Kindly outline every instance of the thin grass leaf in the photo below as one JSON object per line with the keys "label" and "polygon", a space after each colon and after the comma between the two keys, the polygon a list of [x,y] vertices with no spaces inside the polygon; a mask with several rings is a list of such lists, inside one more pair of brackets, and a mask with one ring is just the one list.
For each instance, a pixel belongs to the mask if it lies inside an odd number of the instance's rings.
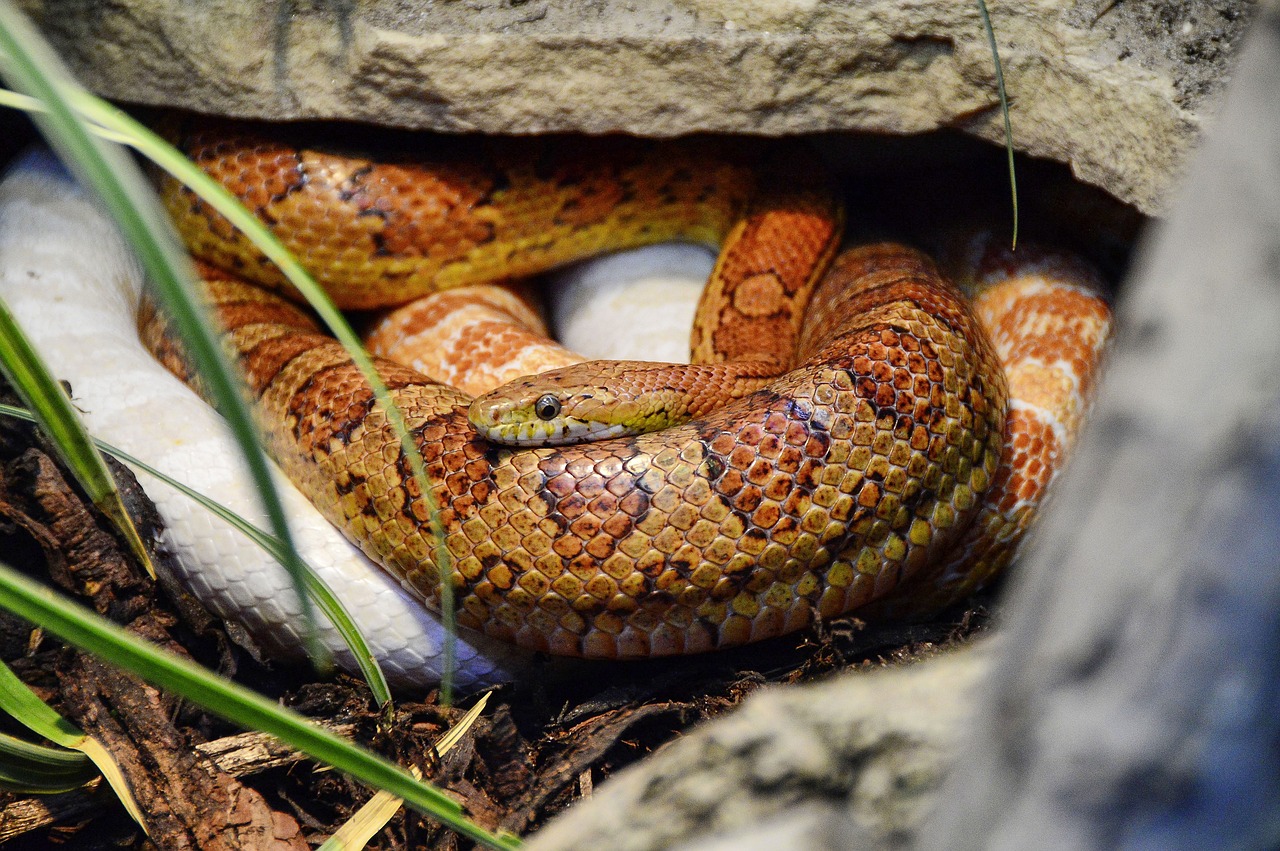
{"label": "thin grass leaf", "polygon": [[447,707],[452,702],[453,674],[456,664],[456,620],[452,578],[452,558],[445,544],[444,529],[420,452],[403,416],[358,336],[326,293],[275,235],[228,190],[192,163],[164,139],[119,109],[86,92],[77,92],[72,104],[84,117],[134,148],[200,197],[247,237],[285,276],[304,298],[347,352],[370,385],[377,404],[383,410],[400,442],[402,451],[427,505],[429,526],[435,541],[435,559],[441,574],[441,618],[446,628],[440,702]]}
{"label": "thin grass leaf", "polygon": [[994,64],[998,92],[1004,124],[1006,149],[1012,201],[1012,214],[1013,220],[1011,250],[1016,250],[1019,226],[1019,212],[1012,131],[1003,72],[994,31],[985,0],[976,0],[987,37]]}
{"label": "thin grass leaf", "polygon": [[[452,700],[454,670],[456,666],[456,619],[452,577],[452,557],[444,543],[444,530],[421,456],[404,419],[358,337],[331,300],[279,240],[223,186],[193,164],[165,140],[121,110],[85,91],[72,92],[71,103],[100,135],[130,146],[188,187],[238,229],[281,270],[344,347],[371,386],[377,404],[384,410],[427,505],[429,526],[435,540],[435,559],[441,574],[441,617],[445,628],[441,704],[448,706]],[[22,109],[38,109],[40,104],[0,91],[0,101]]]}
{"label": "thin grass leaf", "polygon": [[[358,851],[364,848],[375,835],[383,829],[403,804],[403,800],[383,790],[377,793],[319,847],[318,851]],[[486,706],[491,692],[486,692],[467,713],[436,742],[434,749],[439,756],[443,756],[453,748],[472,727]],[[415,778],[421,778],[421,772],[414,764],[408,768]]]}
{"label": "thin grass leaf", "polygon": [[50,708],[4,664],[0,662],[0,707],[34,732],[62,747],[82,752],[96,767],[109,784],[132,818],[146,831],[146,825],[139,807],[118,764],[113,757],[100,743],[85,734]]}
{"label": "thin grass leaf", "polygon": [[55,794],[74,790],[99,777],[99,771],[83,752],[35,744],[0,732],[0,789],[23,794]]}
{"label": "thin grass leaf", "polygon": [[72,602],[0,561],[0,606],[87,652],[99,656],[155,686],[174,693],[239,726],[268,733],[304,753],[378,789],[384,789],[404,799],[412,807],[486,847],[506,851],[520,847],[517,839],[494,835],[463,817],[461,805],[434,787],[416,779],[398,766],[341,738],[276,703],[219,676],[186,659],[144,641],[115,624]]}
{"label": "thin grass leaf", "polygon": [[71,470],[93,503],[119,531],[136,557],[153,579],[156,574],[150,556],[103,459],[88,436],[63,387],[54,379],[34,348],[14,319],[6,304],[0,299],[0,371],[26,404],[35,414],[40,426],[64,464]]}
{"label": "thin grass leaf", "polygon": [[[375,699],[381,707],[392,701],[390,691],[381,667],[354,620],[333,591],[307,562],[303,559],[305,582],[318,607],[331,621],[347,643]],[[156,478],[193,500],[234,527],[278,561],[283,559],[283,545],[278,540],[220,504],[126,452],[102,440],[91,438],[96,447],[119,460]],[[30,411],[0,403],[0,414],[35,423],[36,419]]]}
{"label": "thin grass leaf", "polygon": [[313,605],[304,590],[300,561],[295,550],[282,505],[270,477],[267,459],[257,440],[257,431],[240,390],[240,383],[204,319],[203,307],[191,296],[193,275],[190,263],[137,167],[120,149],[95,138],[69,104],[80,90],[33,26],[6,0],[0,0],[0,74],[14,89],[43,103],[44,109],[31,114],[46,139],[81,182],[99,196],[143,264],[158,299],[186,340],[188,353],[199,366],[210,391],[231,426],[245,458],[274,533],[284,544],[288,555],[284,563],[293,578],[303,605],[307,646],[312,659],[323,669],[332,664],[327,650],[315,637]]}

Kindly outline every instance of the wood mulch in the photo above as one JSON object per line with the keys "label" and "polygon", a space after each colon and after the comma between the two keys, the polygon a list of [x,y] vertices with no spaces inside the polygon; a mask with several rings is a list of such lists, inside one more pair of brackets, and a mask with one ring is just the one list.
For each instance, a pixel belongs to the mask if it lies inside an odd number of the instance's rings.
{"label": "wood mulch", "polygon": [[[897,662],[967,638],[987,624],[985,599],[928,625],[871,629],[850,618],[764,644],[700,658],[580,667],[565,675],[549,664],[544,675],[498,689],[470,735],[442,760],[434,756],[430,745],[473,701],[442,708],[436,694],[399,701],[388,716],[379,712],[363,684],[346,676],[312,683],[262,662],[242,635],[218,621],[172,582],[152,583],[59,470],[28,427],[0,418],[0,559],[50,583],[142,636],[230,676],[401,763],[419,765],[425,777],[461,802],[469,815],[483,826],[526,835],[616,772],[677,737],[691,725],[723,714],[765,684],[804,682],[841,670]],[[323,768],[258,734],[246,733],[62,643],[10,615],[0,612],[0,656],[52,706],[111,750],[124,769],[150,825],[148,840],[109,792],[95,783],[83,791],[39,797],[0,792],[0,841],[7,848],[309,848],[319,843],[370,797],[368,789],[340,774]],[[456,849],[472,845],[414,813],[401,810],[371,847],[388,849]],[[126,470],[117,473],[145,530],[157,528],[153,510]],[[25,737],[30,735],[10,718],[0,718],[0,730]]]}

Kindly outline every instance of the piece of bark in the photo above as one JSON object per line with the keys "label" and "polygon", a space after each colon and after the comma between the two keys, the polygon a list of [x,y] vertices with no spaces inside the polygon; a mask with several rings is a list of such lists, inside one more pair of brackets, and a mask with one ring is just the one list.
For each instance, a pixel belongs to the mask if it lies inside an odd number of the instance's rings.
{"label": "piece of bark", "polygon": [[[307,848],[296,822],[287,815],[272,810],[258,792],[244,786],[193,747],[193,741],[174,724],[176,701],[140,680],[70,648],[61,657],[55,671],[61,685],[62,708],[72,722],[105,746],[118,762],[145,817],[151,839],[163,848]],[[27,525],[39,525],[62,555],[52,578],[69,591],[88,596],[95,608],[144,638],[179,653],[186,653],[169,633],[177,618],[156,604],[153,585],[128,561],[113,537],[102,529],[46,455],[31,449],[9,466],[10,477],[25,477],[36,504],[29,507]]]}
{"label": "piece of bark", "polygon": [[69,592],[90,599],[97,612],[119,623],[127,623],[151,607],[153,600],[153,585],[145,576],[134,570],[113,538],[100,527],[95,516],[85,509],[79,495],[70,488],[51,459],[42,452],[33,449],[27,451],[11,465],[11,476],[19,480],[34,497],[39,514],[32,510],[33,518],[43,525],[57,545],[61,557],[49,564],[52,579]]}
{"label": "piece of bark", "polygon": [[172,701],[152,688],[86,654],[73,653],[62,671],[64,704],[74,722],[104,745],[122,768],[146,818],[149,835],[163,849],[225,849],[307,849],[296,821],[272,810],[259,793],[243,785],[194,748],[186,737],[168,719],[172,712]]}
{"label": "piece of bark", "polygon": [[634,724],[658,715],[690,711],[690,704],[669,701],[626,706],[594,717],[565,734],[570,746],[562,753],[558,754],[553,769],[540,773],[537,784],[526,789],[525,794],[507,805],[511,814],[503,825],[514,831],[522,832],[551,799],[576,782],[578,777],[604,756]]}
{"label": "piece of bark", "polygon": [[[54,823],[87,816],[111,804],[112,792],[103,789],[99,780],[95,780],[81,789],[56,795],[42,795],[16,799],[0,807],[0,843]],[[238,778],[245,777],[306,760],[306,756],[269,735],[255,732],[236,734],[196,745],[195,750],[213,762],[220,770]],[[324,725],[337,735],[348,736],[354,731],[354,724]]]}

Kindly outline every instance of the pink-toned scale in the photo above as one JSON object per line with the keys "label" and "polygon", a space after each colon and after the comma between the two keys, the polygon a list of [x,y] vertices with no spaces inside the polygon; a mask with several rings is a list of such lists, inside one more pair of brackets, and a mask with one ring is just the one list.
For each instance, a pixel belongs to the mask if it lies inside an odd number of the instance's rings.
{"label": "pink-toned scale", "polygon": [[1052,492],[1052,484],[1065,467],[1082,428],[1100,375],[1112,328],[1112,314],[1104,295],[1106,287],[1097,270],[1077,255],[1038,245],[1024,245],[1015,251],[988,235],[968,239],[955,247],[949,267],[973,300],[973,309],[990,338],[1007,378],[1010,400],[1004,428],[1004,449],[1001,465],[970,527],[948,556],[932,569],[885,600],[877,610],[886,615],[905,617],[927,615],[988,585],[1016,558]]}
{"label": "pink-toned scale", "polygon": [[473,285],[424,296],[382,315],[365,335],[364,342],[371,353],[400,362],[453,387],[473,395],[484,393],[522,376],[583,362],[588,359],[572,352],[552,340],[538,309],[532,304],[527,283]]}

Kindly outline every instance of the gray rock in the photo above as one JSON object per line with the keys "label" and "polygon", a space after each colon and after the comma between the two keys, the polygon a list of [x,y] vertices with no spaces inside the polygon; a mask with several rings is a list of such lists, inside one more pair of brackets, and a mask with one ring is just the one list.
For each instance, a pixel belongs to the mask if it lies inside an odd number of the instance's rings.
{"label": "gray rock", "polygon": [[[1219,127],[1211,134],[1170,220],[1152,241],[1119,307],[1113,365],[1090,426],[1057,494],[1059,502],[1019,572],[987,678],[954,689],[955,704],[940,712],[937,703],[903,710],[905,676],[921,689],[955,660],[937,659],[900,672],[829,684],[794,694],[767,694],[602,788],[597,800],[550,825],[531,848],[577,848],[584,835],[630,848],[771,851],[781,848],[1280,848],[1280,453],[1280,105],[1280,4],[1272,3],[1255,28]],[[892,720],[925,764],[918,787],[902,769],[886,787],[876,761],[844,745],[829,723],[857,731],[881,729]],[[769,784],[784,789],[811,776],[842,779],[777,803],[758,793]],[[882,703],[870,718],[847,715],[849,698],[864,687]],[[955,728],[930,731],[915,711],[944,723],[968,725],[960,751]],[[720,803],[679,804],[680,794],[705,795]],[[860,792],[875,784],[896,791],[881,798]],[[717,764],[711,742],[728,741]]]}
{"label": "gray rock", "polygon": [[1280,73],[1280,5],[1272,3],[1251,31],[1219,124],[1210,133],[1172,216],[1153,241],[1119,308],[1114,359],[1091,425],[1058,491],[1061,511],[1052,516],[1018,576],[995,678],[983,695],[967,757],[959,764],[921,847],[1012,848],[1039,847],[1048,836],[1057,848],[1280,848],[1280,441]]}
{"label": "gray rock", "polygon": [[700,851],[725,848],[823,848],[852,830],[879,844],[913,832],[932,808],[940,785],[956,758],[963,731],[970,723],[976,688],[988,670],[992,648],[978,644],[902,668],[850,673],[818,685],[769,690],[753,696],[736,712],[670,744],[642,764],[611,779],[590,802],[573,809],[532,838],[528,851],[611,848],[615,851],[646,851],[681,846]]}
{"label": "gray rock", "polygon": [[[320,0],[316,2],[216,0],[194,4],[180,0],[23,0],[26,7],[84,81],[106,96],[139,103],[181,106],[209,112],[276,119],[341,118],[417,128],[494,133],[627,132],[663,137],[703,130],[776,135],[838,130],[914,133],[952,126],[992,141],[1003,141],[992,60],[975,2],[838,2],[834,0],[595,0],[482,0],[418,3],[403,0]],[[1252,3],[1248,0],[1135,3],[1032,1],[997,5],[993,13],[1011,98],[1016,145],[1025,153],[1069,163],[1080,177],[1148,213],[1157,211],[1192,147]]]}

